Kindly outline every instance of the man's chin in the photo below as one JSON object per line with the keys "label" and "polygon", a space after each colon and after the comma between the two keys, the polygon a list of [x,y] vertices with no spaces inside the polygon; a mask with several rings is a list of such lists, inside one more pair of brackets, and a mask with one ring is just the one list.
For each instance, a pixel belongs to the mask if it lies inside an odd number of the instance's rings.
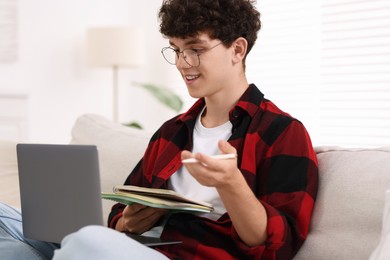
{"label": "man's chin", "polygon": [[187,84],[187,90],[189,95],[193,98],[198,99],[203,97],[203,96],[200,92],[193,88],[193,86],[188,86]]}
{"label": "man's chin", "polygon": [[188,90],[189,95],[190,95],[192,98],[197,99],[205,97],[199,93],[193,92],[192,92]]}

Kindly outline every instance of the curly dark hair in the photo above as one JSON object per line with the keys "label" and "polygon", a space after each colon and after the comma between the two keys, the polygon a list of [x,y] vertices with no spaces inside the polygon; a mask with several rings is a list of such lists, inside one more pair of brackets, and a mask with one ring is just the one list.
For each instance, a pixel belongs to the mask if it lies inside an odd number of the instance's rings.
{"label": "curly dark hair", "polygon": [[182,38],[193,37],[202,32],[207,32],[212,39],[220,39],[226,46],[230,46],[235,39],[242,37],[246,39],[248,43],[247,55],[252,48],[257,38],[257,34],[261,27],[260,14],[254,6],[255,1],[247,0],[164,0],[159,12],[158,16],[161,22],[160,27],[160,32],[167,37],[175,37]]}

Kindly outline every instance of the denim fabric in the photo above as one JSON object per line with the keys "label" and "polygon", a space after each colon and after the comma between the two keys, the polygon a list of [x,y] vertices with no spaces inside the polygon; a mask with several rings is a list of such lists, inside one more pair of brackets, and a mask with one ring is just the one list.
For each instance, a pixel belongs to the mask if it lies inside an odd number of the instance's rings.
{"label": "denim fabric", "polygon": [[50,243],[23,238],[22,218],[19,210],[0,202],[0,258],[3,260],[40,260],[44,260],[51,259],[56,248],[58,248],[58,245]]}
{"label": "denim fabric", "polygon": [[92,226],[86,227],[77,232],[69,235],[63,239],[61,250],[57,244],[28,239],[23,236],[22,218],[19,210],[0,202],[0,260],[47,260],[51,259],[60,260],[92,259],[97,260],[102,259],[124,259],[128,258],[133,259],[169,259],[160,253],[133,240],[121,233],[105,227],[97,226]]}

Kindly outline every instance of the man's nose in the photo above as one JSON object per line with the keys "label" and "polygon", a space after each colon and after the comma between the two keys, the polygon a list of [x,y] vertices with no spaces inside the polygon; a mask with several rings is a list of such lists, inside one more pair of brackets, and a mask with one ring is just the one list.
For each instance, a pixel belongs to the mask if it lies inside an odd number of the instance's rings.
{"label": "man's nose", "polygon": [[185,55],[182,51],[181,54],[180,52],[177,58],[176,63],[177,68],[188,68],[192,67],[185,59]]}

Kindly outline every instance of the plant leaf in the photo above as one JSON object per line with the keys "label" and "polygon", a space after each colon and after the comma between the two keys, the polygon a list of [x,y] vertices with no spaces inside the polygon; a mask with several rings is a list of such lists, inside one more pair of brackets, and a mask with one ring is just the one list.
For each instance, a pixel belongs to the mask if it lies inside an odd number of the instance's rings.
{"label": "plant leaf", "polygon": [[133,122],[124,123],[123,125],[129,127],[140,129],[143,129],[141,125],[137,122],[133,121]]}
{"label": "plant leaf", "polygon": [[163,104],[170,108],[176,112],[179,113],[181,110],[183,106],[183,102],[180,97],[173,92],[167,89],[150,84],[136,83],[133,84],[140,87],[141,87],[148,91],[154,97]]}

